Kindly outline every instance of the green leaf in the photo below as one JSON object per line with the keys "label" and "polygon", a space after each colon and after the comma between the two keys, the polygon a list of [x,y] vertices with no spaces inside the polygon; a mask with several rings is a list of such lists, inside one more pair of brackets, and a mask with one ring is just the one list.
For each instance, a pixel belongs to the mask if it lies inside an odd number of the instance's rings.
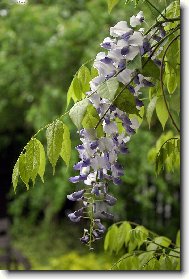
{"label": "green leaf", "polygon": [[171,259],[172,258],[166,255],[161,255],[163,256],[160,256],[159,262],[160,266],[160,270],[173,270],[173,265]]}
{"label": "green leaf", "polygon": [[137,70],[135,69],[141,70],[142,68],[142,59],[140,54],[139,53],[136,57],[135,55],[135,58],[127,63],[127,68],[131,70]]}
{"label": "green leaf", "polygon": [[108,233],[107,231],[104,242],[104,250],[107,251],[109,246],[109,240],[110,232],[108,229]]}
{"label": "green leaf", "polygon": [[156,79],[159,79],[160,77],[160,70],[156,64],[150,59],[149,61],[148,58],[144,57],[142,59],[142,67],[143,67],[141,72],[144,76],[148,77],[152,77]]}
{"label": "green leaf", "polygon": [[19,158],[14,166],[13,172],[12,175],[12,181],[14,190],[16,193],[17,183],[18,185],[19,170]]}
{"label": "green leaf", "polygon": [[111,254],[112,252],[117,250],[117,240],[118,228],[115,224],[113,225],[112,225],[108,231],[108,237],[106,234],[107,239],[105,244],[104,245],[104,249],[107,250],[109,248]]}
{"label": "green leaf", "polygon": [[43,183],[44,183],[44,175],[46,163],[46,157],[44,148],[40,141],[39,140],[40,154],[40,164],[39,166],[38,173]]}
{"label": "green leaf", "polygon": [[135,231],[139,234],[139,238],[137,242],[138,248],[139,249],[142,244],[146,241],[149,233],[147,229],[143,226],[137,226],[135,229]]}
{"label": "green leaf", "polygon": [[29,175],[32,180],[33,184],[34,185],[37,174],[39,169],[40,161],[40,147],[38,139],[32,138],[29,142],[26,147],[26,154],[25,152],[26,160],[26,164],[27,170]]}
{"label": "green leaf", "polygon": [[176,246],[179,247],[180,247],[180,229],[177,233],[176,240]]}
{"label": "green leaf", "polygon": [[123,225],[124,223],[125,235],[125,245],[127,248],[127,245],[130,239],[130,232],[132,229],[132,228],[129,222],[124,222]]}
{"label": "green leaf", "polygon": [[116,107],[125,112],[131,114],[135,114],[139,115],[139,112],[136,107],[136,104],[134,96],[127,90],[124,90],[117,98],[114,103]]}
{"label": "green leaf", "polygon": [[139,261],[137,256],[126,254],[128,255],[125,255],[118,265],[120,271],[121,270],[136,270],[138,269]]}
{"label": "green leaf", "polygon": [[29,184],[28,186],[29,178],[30,178],[26,164],[26,158],[25,154],[22,154],[19,158],[19,170],[20,176],[22,180],[25,184],[27,189],[29,189]]}
{"label": "green leaf", "polygon": [[78,129],[82,128],[81,127],[81,124],[89,103],[88,99],[84,99],[80,101],[75,104],[70,110],[69,115],[71,119]]}
{"label": "green leaf", "polygon": [[89,69],[85,66],[84,65],[79,69],[78,74],[78,79],[80,83],[82,88],[82,92],[84,93],[90,90],[90,86],[89,83],[91,79],[91,77]]}
{"label": "green leaf", "polygon": [[150,128],[151,120],[154,110],[156,106],[157,98],[157,96],[154,96],[151,100],[149,104],[148,105],[147,109],[146,114],[147,121],[149,125],[149,129]]}
{"label": "green leaf", "polygon": [[91,68],[91,79],[92,79],[98,76],[98,70],[96,68],[92,67]]}
{"label": "green leaf", "polygon": [[159,261],[154,257],[156,256],[152,256],[145,264],[144,263],[143,270],[149,270],[153,271],[155,270],[159,270]]}
{"label": "green leaf", "polygon": [[153,251],[157,249],[158,247],[158,245],[154,243],[149,243],[146,249],[148,251]]}
{"label": "green leaf", "polygon": [[53,175],[55,171],[55,167],[61,151],[63,138],[63,123],[61,122],[62,121],[56,120],[48,127],[46,132],[47,142],[47,155],[51,164],[53,168]]}
{"label": "green leaf", "polygon": [[154,252],[143,252],[145,253],[141,253],[138,257],[139,261],[139,268],[140,270],[144,269],[145,266],[150,259],[153,258],[154,254]]}
{"label": "green leaf", "polygon": [[67,97],[67,107],[68,107],[71,100],[72,99],[73,99],[75,103],[76,102],[81,99],[82,99],[82,88],[80,82],[77,77],[78,76],[74,76],[74,77],[68,90]]}
{"label": "green leaf", "polygon": [[130,240],[128,248],[129,253],[135,250],[137,246],[137,242],[134,240],[130,241],[132,240]]}
{"label": "green leaf", "polygon": [[117,5],[120,0],[107,0],[108,8],[108,12],[111,13],[112,9]]}
{"label": "green leaf", "polygon": [[174,73],[170,73],[167,77],[167,87],[169,94],[173,94],[177,87],[177,81],[176,74]]}
{"label": "green leaf", "polygon": [[117,90],[119,86],[119,84],[116,78],[114,77],[112,78],[111,78],[102,84],[98,86],[98,87],[97,91],[99,95],[103,98],[107,99],[111,101],[113,101],[114,98]]}
{"label": "green leaf", "polygon": [[168,119],[168,113],[164,100],[162,95],[161,97],[159,97],[156,103],[156,113],[159,120],[162,126],[163,130],[164,130],[165,125]]}
{"label": "green leaf", "polygon": [[118,229],[117,242],[117,248],[116,252],[118,253],[121,248],[122,248],[125,243],[125,239],[127,232],[128,234],[128,229],[127,222],[123,222],[119,227]]}
{"label": "green leaf", "polygon": [[[95,128],[100,119],[95,108],[94,109],[93,105],[89,105],[87,108],[87,110],[83,119],[82,122],[83,127],[87,129]],[[102,137],[103,135],[103,129],[102,124],[99,124],[96,130],[97,131],[97,135],[98,137]]]}
{"label": "green leaf", "polygon": [[165,247],[167,247],[171,244],[171,240],[168,238],[164,236],[161,236],[154,238],[154,241],[155,243]]}
{"label": "green leaf", "polygon": [[70,132],[68,127],[64,123],[64,127],[63,138],[62,147],[60,155],[66,164],[68,167],[69,165],[69,164],[71,156],[71,145]]}

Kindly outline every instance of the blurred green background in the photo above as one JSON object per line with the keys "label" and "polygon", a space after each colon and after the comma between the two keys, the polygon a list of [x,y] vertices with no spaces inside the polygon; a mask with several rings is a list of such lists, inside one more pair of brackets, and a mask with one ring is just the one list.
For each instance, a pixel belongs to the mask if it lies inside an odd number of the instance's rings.
{"label": "blurred green background", "polygon": [[[83,63],[95,57],[97,52],[101,51],[99,44],[109,33],[109,27],[114,25],[121,20],[128,20],[130,16],[141,10],[141,4],[135,9],[133,4],[126,5],[124,0],[108,15],[106,0],[69,0],[29,0],[28,5],[18,5],[14,1],[0,1],[0,113],[1,117],[0,126],[0,156],[1,202],[0,206],[1,216],[8,215],[11,219],[11,232],[13,245],[21,250],[31,261],[32,269],[98,269],[109,269],[116,258],[103,254],[103,239],[97,244],[95,253],[89,253],[86,248],[79,243],[79,238],[82,234],[82,225],[69,222],[66,217],[67,212],[74,209],[75,203],[66,200],[66,195],[75,190],[75,186],[69,183],[68,179],[73,173],[72,168],[67,169],[60,160],[58,164],[55,176],[52,175],[52,169],[49,165],[45,174],[45,185],[38,179],[35,186],[27,192],[21,181],[15,196],[11,184],[11,174],[13,166],[23,147],[37,130],[63,113],[66,108],[66,94],[74,74]],[[122,163],[125,167],[125,173],[122,186],[111,188],[118,200],[117,205],[113,208],[116,220],[128,220],[140,223],[158,233],[174,238],[179,227],[179,169],[174,173],[164,173],[160,176],[155,176],[154,167],[147,159],[149,150],[151,149],[162,132],[162,129],[154,117],[150,132],[145,119],[140,129],[129,144],[130,155],[121,158]],[[71,121],[66,119],[71,131],[73,148],[71,165],[77,161],[77,154],[74,148],[80,140],[76,137],[76,130]],[[158,13],[152,10],[148,5],[142,7],[148,24],[153,23]],[[159,10],[163,9],[164,1],[158,2]],[[6,194],[7,200],[6,208],[3,199]],[[39,139],[45,138],[42,132]],[[171,129],[168,123],[167,130]]]}

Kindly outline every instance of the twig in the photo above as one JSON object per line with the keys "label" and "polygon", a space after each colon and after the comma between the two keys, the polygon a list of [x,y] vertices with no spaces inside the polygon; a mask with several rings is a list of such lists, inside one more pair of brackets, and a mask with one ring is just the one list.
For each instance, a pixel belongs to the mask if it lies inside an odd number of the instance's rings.
{"label": "twig", "polygon": [[181,34],[177,35],[175,38],[174,37],[171,41],[167,46],[165,50],[161,61],[160,74],[160,81],[161,89],[163,96],[166,107],[169,115],[171,119],[173,125],[176,129],[178,133],[180,133],[180,129],[178,128],[176,123],[173,118],[169,109],[165,94],[164,90],[163,81],[163,68],[165,56],[169,48],[176,39],[177,41],[177,39],[180,35]]}
{"label": "twig", "polygon": [[163,18],[166,20],[168,19],[154,6],[149,0],[145,0],[148,4],[156,10],[162,17]]}

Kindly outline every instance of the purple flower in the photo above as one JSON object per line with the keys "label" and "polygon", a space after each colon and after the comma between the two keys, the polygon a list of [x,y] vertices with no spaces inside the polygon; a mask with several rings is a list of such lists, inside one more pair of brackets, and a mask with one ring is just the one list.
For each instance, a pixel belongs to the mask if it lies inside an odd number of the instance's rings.
{"label": "purple flower", "polygon": [[140,100],[137,98],[135,99],[136,103],[136,106],[140,107],[144,106],[144,103]]}
{"label": "purple flower", "polygon": [[70,176],[69,181],[73,183],[77,183],[81,181],[84,181],[87,177],[87,175],[82,175],[81,173],[81,175],[73,177],[71,177]]}
{"label": "purple flower", "polygon": [[82,237],[81,236],[80,240],[83,244],[87,244],[89,241],[89,235],[86,235]]}
{"label": "purple flower", "polygon": [[[97,217],[100,212],[102,217],[113,219],[113,215],[105,211],[99,212],[98,204],[102,202],[112,207],[116,203],[117,199],[109,194],[109,186],[112,181],[114,185],[120,185],[122,182],[120,178],[124,173],[123,167],[119,163],[119,153],[126,154],[128,153],[127,143],[135,132],[139,125],[137,118],[133,117],[129,120],[129,113],[117,108],[110,100],[103,97],[99,87],[104,83],[108,84],[107,80],[113,77],[120,85],[119,90],[125,85],[134,96],[136,107],[139,112],[144,103],[138,98],[142,92],[140,92],[140,88],[154,86],[153,83],[141,74],[137,74],[137,69],[128,69],[128,62],[133,60],[136,56],[146,54],[147,58],[152,51],[150,40],[152,39],[161,40],[160,36],[152,38],[153,32],[145,36],[142,27],[138,30],[129,27],[126,21],[120,21],[115,26],[110,28],[110,35],[114,38],[106,37],[100,46],[106,49],[104,52],[99,52],[96,56],[93,66],[98,71],[98,75],[89,82],[90,86],[90,91],[86,93],[86,97],[89,99],[90,105],[94,107],[98,115],[98,118],[102,120],[100,124],[103,131],[103,136],[99,136],[96,129],[92,128],[88,129],[84,128],[79,131],[81,142],[76,148],[79,154],[79,162],[74,165],[74,170],[79,171],[79,175],[71,177],[69,180],[73,183],[84,182],[84,189],[73,193],[67,196],[69,200],[76,201],[82,201],[83,207],[76,211],[68,215],[71,221],[78,222],[83,218],[89,218],[88,212],[92,211],[92,215]],[[88,230],[84,229],[84,235],[80,239],[82,243],[87,244],[91,249],[91,244],[96,240],[100,239],[105,231],[105,227],[101,223],[100,219],[90,220],[90,234]],[[141,10],[137,15],[130,18],[130,25],[133,27],[139,26],[145,19]],[[155,56],[150,57],[154,63],[159,64],[157,52]],[[163,30],[159,30],[161,36],[163,36]]]}
{"label": "purple flower", "polygon": [[100,61],[106,64],[108,64],[112,63],[112,59],[107,56],[102,59]]}
{"label": "purple flower", "polygon": [[154,85],[154,84],[146,79],[143,79],[142,81],[143,85],[149,87],[153,87]]}
{"label": "purple flower", "polygon": [[113,181],[115,185],[120,185],[122,182],[120,178],[118,176],[117,178],[113,178]]}
{"label": "purple flower", "polygon": [[86,190],[84,189],[73,193],[69,195],[67,195],[67,198],[72,201],[74,201],[78,200],[82,198],[84,193],[85,193]]}
{"label": "purple flower", "polygon": [[133,94],[135,93],[135,90],[133,86],[132,85],[128,85],[127,87],[129,91]]}
{"label": "purple flower", "polygon": [[105,198],[104,201],[108,203],[108,205],[112,206],[115,205],[115,204],[117,200],[117,199],[112,196],[108,194],[105,194]]}
{"label": "purple flower", "polygon": [[97,148],[98,146],[98,141],[95,141],[90,144],[90,148],[93,150]]}
{"label": "purple flower", "polygon": [[108,219],[113,219],[115,217],[113,215],[104,211],[103,211],[100,213]]}
{"label": "purple flower", "polygon": [[81,220],[82,216],[77,216],[73,213],[69,213],[71,214],[68,214],[68,216],[72,222],[79,222]]}
{"label": "purple flower", "polygon": [[100,228],[100,231],[105,232],[106,229],[104,225],[101,224],[100,219],[96,219],[95,218],[94,222],[97,226],[99,230]]}
{"label": "purple flower", "polygon": [[127,47],[123,47],[121,50],[121,54],[124,55],[128,54],[129,52],[129,46],[125,46]]}

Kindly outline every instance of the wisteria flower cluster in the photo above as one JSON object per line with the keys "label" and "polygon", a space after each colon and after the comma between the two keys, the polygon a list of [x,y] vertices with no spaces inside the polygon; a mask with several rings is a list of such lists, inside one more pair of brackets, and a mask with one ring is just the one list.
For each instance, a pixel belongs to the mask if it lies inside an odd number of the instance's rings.
{"label": "wisteria flower cluster", "polygon": [[[82,207],[76,211],[67,215],[71,221],[78,222],[82,219],[89,219],[90,224],[89,229],[84,229],[84,233],[80,240],[91,248],[93,242],[101,238],[105,231],[105,227],[100,220],[106,218],[113,219],[113,214],[106,212],[107,205],[112,206],[116,203],[116,198],[109,194],[109,186],[112,181],[114,185],[121,185],[121,177],[124,173],[123,168],[118,161],[119,154],[128,154],[128,149],[127,144],[131,137],[139,126],[137,118],[130,118],[128,113],[119,109],[114,103],[107,99],[101,97],[98,92],[98,88],[105,82],[113,77],[134,96],[138,112],[144,104],[140,99],[140,89],[143,87],[151,87],[153,84],[149,77],[145,77],[134,69],[132,70],[127,67],[128,63],[134,59],[138,55],[142,56],[146,54],[158,64],[158,59],[152,55],[152,42],[161,40],[165,33],[162,26],[158,36],[153,30],[145,37],[143,28],[136,30],[136,26],[140,26],[144,19],[143,12],[139,12],[137,15],[130,18],[130,28],[126,21],[120,21],[115,26],[110,28],[110,37],[105,38],[101,45],[105,51],[97,54],[93,67],[98,70],[98,76],[94,78],[90,81],[91,92],[86,92],[86,96],[97,112],[101,121],[103,129],[103,137],[97,137],[96,129],[83,129],[78,132],[82,143],[75,148],[78,150],[80,161],[74,165],[74,169],[80,173],[69,180],[73,183],[83,182],[84,188],[67,196],[70,201],[80,201]],[[121,133],[119,133],[118,124],[118,119],[123,128]]]}

